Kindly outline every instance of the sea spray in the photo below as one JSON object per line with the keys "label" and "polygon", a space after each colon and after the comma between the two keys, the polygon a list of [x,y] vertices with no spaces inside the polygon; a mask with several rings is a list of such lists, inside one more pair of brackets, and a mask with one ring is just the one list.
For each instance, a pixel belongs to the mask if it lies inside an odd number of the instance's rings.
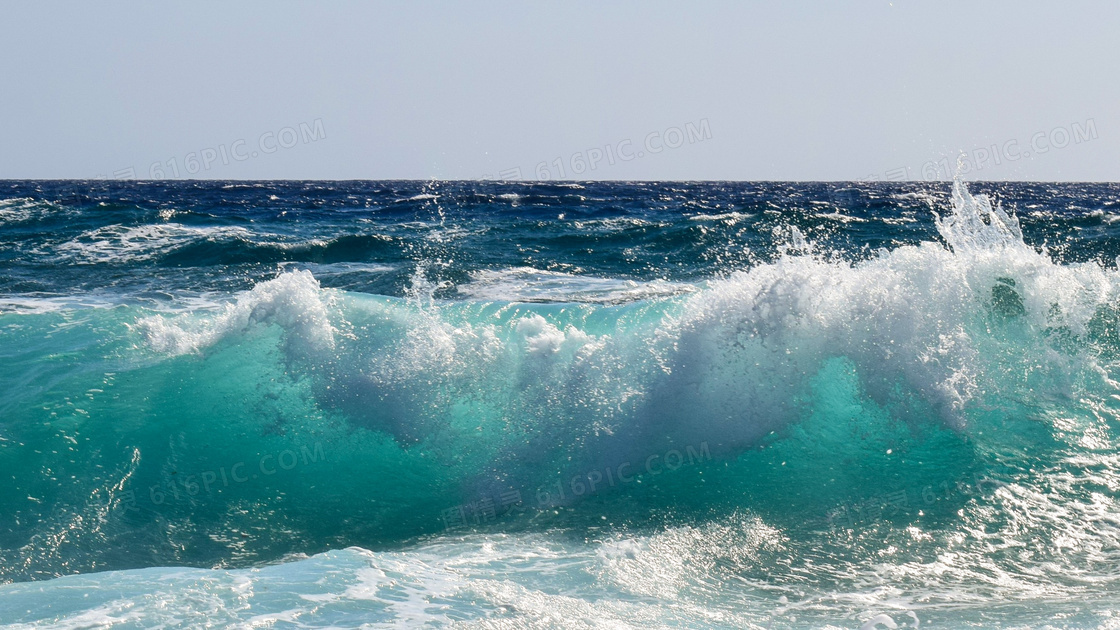
{"label": "sea spray", "polygon": [[[148,626],[169,618],[245,620],[239,589],[254,585],[253,605],[343,625],[349,617],[418,622],[500,616],[546,626],[555,614],[636,623],[857,626],[879,615],[928,627],[985,623],[985,601],[1012,600],[1001,614],[1027,620],[1038,602],[1083,626],[1115,607],[1117,431],[1118,277],[1107,241],[1083,243],[1078,235],[1113,228],[1103,219],[1062,214],[1066,204],[1032,188],[1004,188],[1000,204],[963,186],[914,191],[876,186],[826,189],[850,220],[797,211],[820,187],[656,186],[654,194],[621,183],[612,195],[646,201],[690,194],[723,199],[718,213],[596,218],[576,226],[569,216],[593,212],[548,186],[526,185],[515,208],[498,196],[472,196],[512,214],[496,219],[471,214],[459,185],[440,186],[438,199],[391,191],[415,215],[440,204],[440,218],[363,216],[382,232],[357,235],[306,200],[303,228],[324,244],[269,245],[297,228],[266,207],[253,234],[180,231],[169,248],[212,252],[213,265],[187,268],[118,228],[97,233],[130,248],[118,274],[97,258],[54,277],[39,256],[103,227],[159,220],[160,213],[118,202],[81,225],[29,245],[4,243],[12,261],[6,287],[29,281],[62,288],[103,273],[109,298],[97,308],[34,305],[44,296],[16,294],[22,305],[0,316],[0,381],[6,389],[0,420],[0,554],[3,580],[20,581],[105,570],[188,565],[200,571],[113,572],[98,578],[125,603],[105,600],[88,575],[46,583],[47,597],[20,584],[6,585],[0,618],[31,622],[48,596],[66,609],[67,623],[98,613]],[[1047,222],[1070,226],[1072,245],[1042,248],[1037,236],[1048,229],[1026,206],[1044,206]],[[17,229],[36,230],[57,218],[21,193]],[[409,260],[390,244],[432,228],[440,237],[413,251],[444,261]],[[213,228],[184,194],[174,219],[182,225]],[[1054,188],[1105,208],[1112,192]],[[278,584],[300,585],[300,602],[264,594]],[[704,244],[691,269],[671,251]],[[276,186],[268,194],[331,196]],[[214,295],[219,281],[241,290]],[[533,291],[538,278],[563,281]],[[619,292],[629,281],[650,291]]]}

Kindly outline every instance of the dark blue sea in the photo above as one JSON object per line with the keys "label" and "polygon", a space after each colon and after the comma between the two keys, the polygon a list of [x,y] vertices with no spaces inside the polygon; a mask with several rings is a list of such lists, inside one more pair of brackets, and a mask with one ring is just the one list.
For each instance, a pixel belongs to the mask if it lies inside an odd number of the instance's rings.
{"label": "dark blue sea", "polygon": [[1120,628],[1120,184],[934,183],[0,181],[0,624],[15,628],[767,628]]}

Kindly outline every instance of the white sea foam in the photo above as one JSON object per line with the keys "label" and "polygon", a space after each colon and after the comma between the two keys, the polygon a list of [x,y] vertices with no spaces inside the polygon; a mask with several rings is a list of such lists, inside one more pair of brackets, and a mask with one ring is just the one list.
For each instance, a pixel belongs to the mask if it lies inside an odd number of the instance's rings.
{"label": "white sea foam", "polygon": [[32,212],[37,206],[36,202],[30,198],[11,198],[0,200],[0,224],[20,222],[27,220],[32,216]]}
{"label": "white sea foam", "polygon": [[[70,576],[46,582],[6,584],[0,588],[21,621],[11,628],[66,630],[109,627],[205,627],[254,628],[281,625],[328,627],[430,627],[568,629],[718,627],[751,628],[865,628],[991,627],[994,618],[1005,627],[1034,627],[1041,610],[1080,620],[1108,620],[1117,602],[1108,592],[1111,582],[1061,561],[1024,575],[992,560],[999,549],[1027,559],[1049,550],[1024,549],[1023,532],[971,530],[957,539],[934,531],[938,539],[921,546],[930,556],[925,562],[892,546],[868,559],[859,547],[838,549],[823,538],[813,546],[812,562],[805,562],[802,547],[759,517],[738,514],[699,524],[585,537],[562,533],[505,533],[446,535],[398,550],[371,551],[354,546],[284,563],[248,569],[157,568]],[[1016,526],[1029,529],[1032,503],[1007,494],[1004,501]],[[1057,580],[1047,575],[1062,568],[1079,576],[1071,586],[1067,573]],[[856,536],[888,537],[903,544],[893,532],[870,531]],[[1107,522],[1104,504],[1100,514],[1076,514]],[[1076,516],[1047,513],[1045,519]],[[1074,627],[1115,627],[1077,623]],[[992,601],[1004,602],[994,612]]]}
{"label": "white sea foam", "polygon": [[69,241],[57,245],[49,250],[40,249],[35,252],[43,255],[60,254],[67,256],[79,263],[129,262],[147,260],[187,243],[203,239],[248,239],[252,233],[242,227],[195,227],[174,223],[159,223],[130,227],[119,225],[111,225],[88,231]]}
{"label": "white sea foam", "polygon": [[900,193],[891,195],[892,199],[903,201],[919,201],[923,202],[932,209],[943,200],[943,196],[939,193],[928,192],[924,191],[915,191],[917,192]]}
{"label": "white sea foam", "polygon": [[891,225],[899,225],[907,223],[913,223],[917,222],[917,219],[911,216],[902,215],[904,216],[877,218],[878,221]]}
{"label": "white sea foam", "polygon": [[39,201],[29,197],[0,199],[0,225],[24,222],[50,213],[65,212],[65,208],[56,205],[50,202]]}
{"label": "white sea foam", "polygon": [[38,314],[88,308],[110,308],[120,303],[120,297],[111,295],[83,295],[73,296],[29,297],[25,296],[13,297],[0,297],[0,313]]}
{"label": "white sea foam", "polygon": [[722,221],[733,224],[743,219],[754,217],[752,213],[744,213],[734,211],[718,214],[698,214],[687,217],[691,220],[696,221]]}
{"label": "white sea foam", "polygon": [[359,274],[380,275],[397,270],[397,266],[379,263],[342,262],[334,263],[315,263],[290,261],[280,263],[280,267],[286,270],[306,269],[319,278],[348,274]]}
{"label": "white sea foam", "polygon": [[844,214],[838,211],[835,211],[831,213],[817,213],[813,215],[814,217],[838,221],[845,223],[856,222],[862,223],[867,221],[867,219]]}
{"label": "white sea foam", "polygon": [[301,351],[324,350],[333,347],[335,331],[328,318],[327,307],[328,296],[322,293],[318,282],[309,271],[298,271],[284,274],[273,280],[259,284],[251,290],[238,296],[236,302],[224,306],[218,313],[200,318],[192,315],[171,316],[155,315],[141,319],[133,326],[154,351],[172,354],[183,354],[196,351],[211,345],[226,336],[244,330],[254,324],[278,324],[288,331],[290,340],[296,343]]}
{"label": "white sea foam", "polygon": [[[380,626],[432,626],[500,628],[657,628],[717,623],[728,627],[749,627],[771,615],[778,598],[769,596],[765,612],[723,605],[714,610],[709,602],[692,597],[705,593],[705,561],[719,561],[718,574],[731,579],[736,569],[743,570],[759,545],[756,534],[731,521],[698,529],[678,528],[659,535],[616,538],[600,543],[579,543],[539,534],[449,537],[402,551],[370,551],[354,547],[288,563],[251,569],[225,570],[167,568],[72,576],[41,586],[7,585],[6,594],[35,607],[58,588],[82,596],[60,598],[49,617],[36,611],[19,628],[69,630],[125,624],[146,627],[220,625],[233,628],[250,628],[315,621],[328,627],[351,627],[356,619]],[[615,551],[627,545],[640,550],[633,559]],[[642,574],[641,569],[670,571],[665,575]],[[619,600],[618,591],[637,595]]]}
{"label": "white sea foam", "polygon": [[695,285],[660,280],[640,281],[626,279],[606,278],[535,269],[530,267],[519,267],[494,270],[482,270],[471,273],[471,282],[455,288],[461,295],[477,300],[519,302],[565,302],[619,304],[647,299],[671,296],[696,291]]}
{"label": "white sea foam", "polygon": [[623,230],[639,227],[662,226],[662,223],[636,217],[611,217],[613,218],[578,220],[573,221],[573,225],[579,229],[592,229]]}

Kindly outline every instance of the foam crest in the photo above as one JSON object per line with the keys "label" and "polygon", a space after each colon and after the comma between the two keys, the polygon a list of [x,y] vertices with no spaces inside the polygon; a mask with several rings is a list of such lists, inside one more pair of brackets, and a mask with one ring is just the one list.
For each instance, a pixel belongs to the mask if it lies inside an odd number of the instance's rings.
{"label": "foam crest", "polygon": [[192,314],[173,316],[156,315],[140,319],[134,326],[150,348],[158,352],[173,354],[196,352],[231,334],[244,331],[254,324],[277,324],[288,332],[289,342],[295,342],[302,351],[331,349],[335,342],[335,331],[329,320],[326,299],[321,292],[319,282],[307,271],[296,271],[283,274],[275,279],[258,285],[251,290],[238,296],[236,302],[226,305],[215,315],[200,318]]}
{"label": "foam crest", "polygon": [[[1057,357],[1044,333],[1057,327],[1083,333],[1091,320],[1116,297],[1115,273],[1093,263],[1061,266],[1023,243],[1017,220],[991,204],[985,196],[972,197],[960,182],[954,185],[953,213],[936,221],[951,250],[932,242],[902,247],[857,264],[813,256],[798,232],[777,262],[734,273],[689,299],[681,315],[667,320],[662,334],[677,342],[678,353],[666,368],[687,373],[673,380],[692,381],[699,372],[702,395],[687,403],[740,411],[723,414],[730,425],[753,409],[758,416],[790,418],[790,403],[826,359],[841,356],[853,362],[870,396],[886,405],[898,385],[918,394],[948,423],[961,428],[965,422],[965,411],[981,392],[1007,393],[1018,384],[1006,374],[1014,361],[1022,361],[1041,373],[1076,368],[1094,369],[1092,356]],[[1055,393],[1068,394],[1068,382],[1053,374],[1043,382]],[[1003,336],[1008,326],[1028,336],[1011,342]]]}
{"label": "foam crest", "polygon": [[18,198],[0,199],[0,225],[11,223],[18,223],[26,221],[34,216],[36,211],[42,209],[42,205],[35,201],[33,198]]}

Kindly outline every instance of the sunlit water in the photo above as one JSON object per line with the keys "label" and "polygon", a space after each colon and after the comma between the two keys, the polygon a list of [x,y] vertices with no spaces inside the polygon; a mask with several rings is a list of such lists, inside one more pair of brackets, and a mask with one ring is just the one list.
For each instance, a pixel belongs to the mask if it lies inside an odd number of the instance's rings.
{"label": "sunlit water", "polygon": [[1120,628],[1120,374],[1120,187],[1113,185],[972,185],[886,184],[532,184],[377,182],[212,183],[28,182],[0,186],[0,597],[0,622],[22,628],[182,627],[309,628],[397,625],[497,628],[751,627],[756,628]]}

